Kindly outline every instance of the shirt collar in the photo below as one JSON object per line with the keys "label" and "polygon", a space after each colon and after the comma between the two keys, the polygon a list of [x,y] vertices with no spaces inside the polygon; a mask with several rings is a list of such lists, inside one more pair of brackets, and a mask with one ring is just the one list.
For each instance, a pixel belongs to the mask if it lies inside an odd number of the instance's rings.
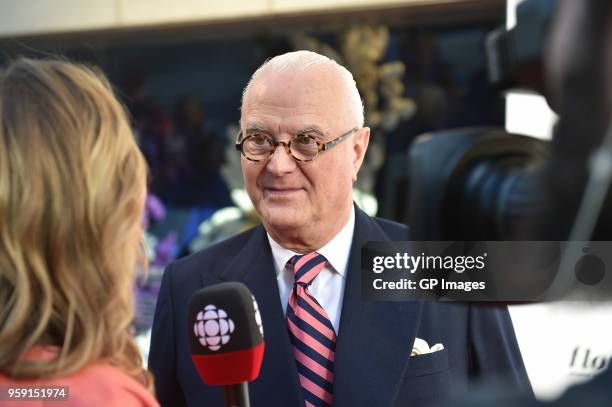
{"label": "shirt collar", "polygon": [[[333,269],[341,275],[345,277],[351,247],[353,238],[355,222],[355,215],[354,206],[351,204],[351,213],[347,222],[337,235],[332,238],[328,243],[316,251],[325,257]],[[267,233],[268,238],[272,251],[277,275],[284,269],[288,261],[294,256],[299,254],[288,249],[282,246],[278,243]]]}

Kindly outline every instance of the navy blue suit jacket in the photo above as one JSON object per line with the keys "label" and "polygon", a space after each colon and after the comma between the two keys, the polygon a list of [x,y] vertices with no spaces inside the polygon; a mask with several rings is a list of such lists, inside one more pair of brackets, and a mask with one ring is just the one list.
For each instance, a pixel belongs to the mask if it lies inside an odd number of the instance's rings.
{"label": "navy blue suit jacket", "polygon": [[[401,302],[365,302],[361,300],[360,249],[367,241],[408,240],[408,230],[405,226],[382,219],[371,218],[356,207],[355,231],[350,256],[335,357],[334,407],[407,406],[444,406],[450,399],[466,390],[469,379],[480,376],[505,375],[509,383],[531,392],[509,315],[505,307],[491,307],[423,301]],[[264,326],[265,354],[259,378],[249,384],[252,406],[304,406],[280,300],[271,250],[264,227],[258,226],[237,236],[171,264],[165,272],[155,314],[149,360],[149,366],[155,377],[157,397],[163,406],[223,406],[223,389],[204,385],[191,361],[187,336],[187,308],[191,295],[200,288],[225,281],[239,281],[247,285],[257,299]],[[415,357],[409,356],[416,336],[431,344],[443,343],[445,350]]]}

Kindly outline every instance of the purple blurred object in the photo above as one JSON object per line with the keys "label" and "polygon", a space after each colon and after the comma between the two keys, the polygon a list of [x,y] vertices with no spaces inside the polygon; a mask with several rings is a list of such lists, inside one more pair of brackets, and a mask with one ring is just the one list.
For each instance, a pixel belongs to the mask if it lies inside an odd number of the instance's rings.
{"label": "purple blurred object", "polygon": [[177,236],[175,232],[171,232],[166,235],[166,237],[158,243],[155,250],[156,254],[155,258],[152,264],[156,266],[163,267],[167,266],[175,257],[175,252],[177,240]]}
{"label": "purple blurred object", "polygon": [[[169,232],[162,240],[157,243],[153,249],[155,252],[155,259],[151,261],[148,274],[141,275],[142,278],[137,278],[135,284],[135,313],[133,326],[137,334],[145,332],[151,328],[154,314],[155,306],[159,292],[163,270],[174,258],[177,250],[177,234],[173,232]],[[166,211],[164,205],[158,197],[152,194],[148,194],[145,203],[145,211],[143,219],[143,229],[148,229],[150,221],[160,221],[166,218]]]}
{"label": "purple blurred object", "polygon": [[164,206],[160,199],[156,196],[152,194],[147,194],[145,204],[145,208],[142,227],[146,230],[149,227],[150,221],[158,221],[163,220],[166,216],[166,211]]}
{"label": "purple blurred object", "polygon": [[152,220],[156,221],[163,220],[166,216],[166,211],[164,206],[160,199],[156,196],[152,194],[148,194],[146,200],[145,206],[148,217]]}

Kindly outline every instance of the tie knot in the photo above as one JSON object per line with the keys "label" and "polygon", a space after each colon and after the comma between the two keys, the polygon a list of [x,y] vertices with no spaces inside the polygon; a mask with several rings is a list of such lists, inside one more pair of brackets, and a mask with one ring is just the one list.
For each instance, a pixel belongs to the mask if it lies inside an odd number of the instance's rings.
{"label": "tie knot", "polygon": [[293,271],[295,276],[295,284],[304,284],[308,286],[325,266],[327,261],[324,256],[316,252],[312,252],[304,255],[297,255],[291,258],[290,263],[293,267]]}

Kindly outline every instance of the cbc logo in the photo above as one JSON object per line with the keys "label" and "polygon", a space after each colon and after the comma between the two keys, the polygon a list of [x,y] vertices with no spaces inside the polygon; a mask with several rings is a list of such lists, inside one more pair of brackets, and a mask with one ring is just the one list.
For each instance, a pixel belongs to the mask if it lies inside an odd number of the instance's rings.
{"label": "cbc logo", "polygon": [[200,343],[212,351],[216,351],[229,342],[231,334],[234,332],[235,327],[234,323],[223,309],[218,309],[212,304],[206,306],[203,311],[198,312],[194,325],[194,331]]}

